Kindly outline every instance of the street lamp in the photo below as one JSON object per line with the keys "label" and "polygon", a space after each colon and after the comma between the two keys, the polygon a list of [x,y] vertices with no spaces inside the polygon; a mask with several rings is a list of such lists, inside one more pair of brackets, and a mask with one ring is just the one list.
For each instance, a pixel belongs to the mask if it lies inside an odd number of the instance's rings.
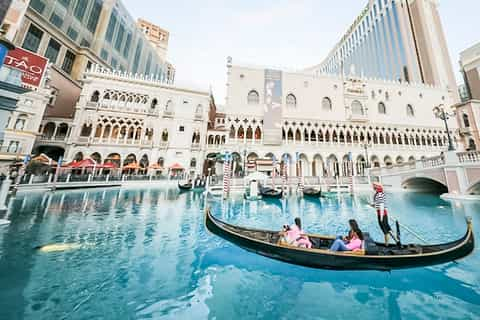
{"label": "street lamp", "polygon": [[454,151],[455,149],[450,134],[447,121],[450,117],[455,115],[456,114],[452,112],[450,113],[446,112],[443,104],[440,104],[440,105],[433,108],[433,112],[436,117],[444,121],[446,132],[447,130],[448,144],[448,151]]}

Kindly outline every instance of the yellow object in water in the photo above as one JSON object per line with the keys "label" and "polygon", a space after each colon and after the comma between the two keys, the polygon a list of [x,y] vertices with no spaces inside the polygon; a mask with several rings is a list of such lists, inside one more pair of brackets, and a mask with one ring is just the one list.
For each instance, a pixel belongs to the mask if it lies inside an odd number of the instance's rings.
{"label": "yellow object in water", "polygon": [[60,243],[56,244],[50,244],[37,247],[35,248],[42,252],[57,252],[71,250],[77,249],[81,248],[82,245],[77,243]]}

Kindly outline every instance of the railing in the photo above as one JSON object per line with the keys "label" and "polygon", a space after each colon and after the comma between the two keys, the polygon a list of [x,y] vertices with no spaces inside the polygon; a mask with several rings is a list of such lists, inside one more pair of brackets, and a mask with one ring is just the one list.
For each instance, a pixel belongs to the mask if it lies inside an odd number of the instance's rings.
{"label": "railing", "polygon": [[480,151],[470,151],[468,152],[463,152],[457,153],[458,158],[461,164],[462,163],[473,163],[480,162]]}
{"label": "railing", "polygon": [[192,143],[191,148],[192,151],[199,151],[201,148],[200,143]]}
{"label": "railing", "polygon": [[370,169],[370,175],[378,176],[388,174],[399,173],[419,169],[426,169],[439,167],[445,164],[445,160],[444,156],[440,155],[441,156],[437,156],[414,161],[405,162],[400,164],[396,164],[391,166],[379,168],[374,168]]}
{"label": "railing", "polygon": [[201,114],[195,114],[194,116],[194,120],[199,121],[203,120],[203,115]]}
{"label": "railing", "polygon": [[[167,177],[162,175],[139,175],[103,174],[99,175],[85,174],[62,174],[57,177],[56,183],[64,183],[93,182],[91,183],[100,182],[113,182],[136,181],[152,181],[167,180]],[[35,175],[31,174],[26,174],[19,178],[17,182],[21,185],[50,184],[54,184],[54,175],[52,174]]]}
{"label": "railing", "polygon": [[1,146],[0,148],[0,152],[1,154],[18,155],[22,154],[22,150],[23,150],[22,146],[16,146],[18,147],[12,146]]}
{"label": "railing", "polygon": [[66,135],[58,136],[52,136],[42,135],[41,137],[40,135],[40,140],[43,141],[50,141],[59,142],[63,142],[67,140],[67,136]]}
{"label": "railing", "polygon": [[170,118],[174,116],[174,112],[172,111],[163,111],[163,117],[165,117]]}

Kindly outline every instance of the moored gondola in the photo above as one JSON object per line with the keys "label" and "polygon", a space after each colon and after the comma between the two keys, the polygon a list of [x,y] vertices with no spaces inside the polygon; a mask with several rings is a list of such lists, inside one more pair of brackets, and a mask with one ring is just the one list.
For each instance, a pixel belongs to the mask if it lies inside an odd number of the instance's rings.
{"label": "moored gondola", "polygon": [[263,199],[278,199],[282,198],[283,194],[283,191],[268,187],[262,187],[260,190],[260,195],[261,195]]}
{"label": "moored gondola", "polygon": [[304,197],[315,198],[319,198],[321,195],[322,194],[321,189],[309,188],[305,188],[303,191],[303,193]]}
{"label": "moored gondola", "polygon": [[180,190],[181,191],[188,191],[192,190],[192,184],[190,183],[180,184],[182,183],[178,182],[178,187]]}
{"label": "moored gondola", "polygon": [[395,269],[400,269],[429,266],[453,261],[465,257],[474,250],[474,239],[471,222],[467,219],[467,231],[461,239],[447,243],[435,245],[423,245],[413,244],[397,246],[393,245],[386,246],[381,243],[374,242],[367,235],[362,250],[349,252],[333,252],[328,249],[336,237],[313,235],[307,235],[314,246],[309,249],[280,244],[280,235],[278,231],[273,231],[245,228],[229,224],[214,217],[207,208],[205,220],[206,228],[214,234],[246,250],[274,259],[289,263],[313,268],[339,270],[374,270],[387,271]]}

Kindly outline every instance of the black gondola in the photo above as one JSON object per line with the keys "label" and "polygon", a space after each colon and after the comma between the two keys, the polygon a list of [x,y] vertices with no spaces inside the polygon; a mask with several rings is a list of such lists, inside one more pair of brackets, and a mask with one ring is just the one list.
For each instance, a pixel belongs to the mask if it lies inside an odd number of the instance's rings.
{"label": "black gondola", "polygon": [[260,194],[262,197],[262,198],[266,199],[270,198],[271,199],[278,199],[282,198],[283,194],[283,191],[268,187],[261,187],[260,190]]}
{"label": "black gondola", "polygon": [[303,193],[304,197],[319,198],[321,195],[321,189],[309,188],[305,188],[303,191]]}
{"label": "black gondola", "polygon": [[428,266],[450,262],[464,257],[470,254],[474,248],[474,239],[471,222],[467,220],[467,232],[461,239],[448,243],[436,245],[422,245],[412,244],[399,246],[393,245],[386,246],[381,243],[377,243],[367,237],[365,241],[365,248],[359,251],[345,252],[333,252],[328,249],[336,237],[308,235],[314,247],[309,249],[279,244],[280,236],[278,231],[272,231],[244,228],[226,223],[214,217],[207,208],[205,221],[206,227],[212,233],[246,250],[274,259],[289,263],[313,268],[339,270],[375,270],[386,271],[397,269],[420,267]]}
{"label": "black gondola", "polygon": [[182,191],[188,191],[192,190],[192,184],[190,183],[180,184],[182,183],[178,182],[178,186],[181,192]]}

